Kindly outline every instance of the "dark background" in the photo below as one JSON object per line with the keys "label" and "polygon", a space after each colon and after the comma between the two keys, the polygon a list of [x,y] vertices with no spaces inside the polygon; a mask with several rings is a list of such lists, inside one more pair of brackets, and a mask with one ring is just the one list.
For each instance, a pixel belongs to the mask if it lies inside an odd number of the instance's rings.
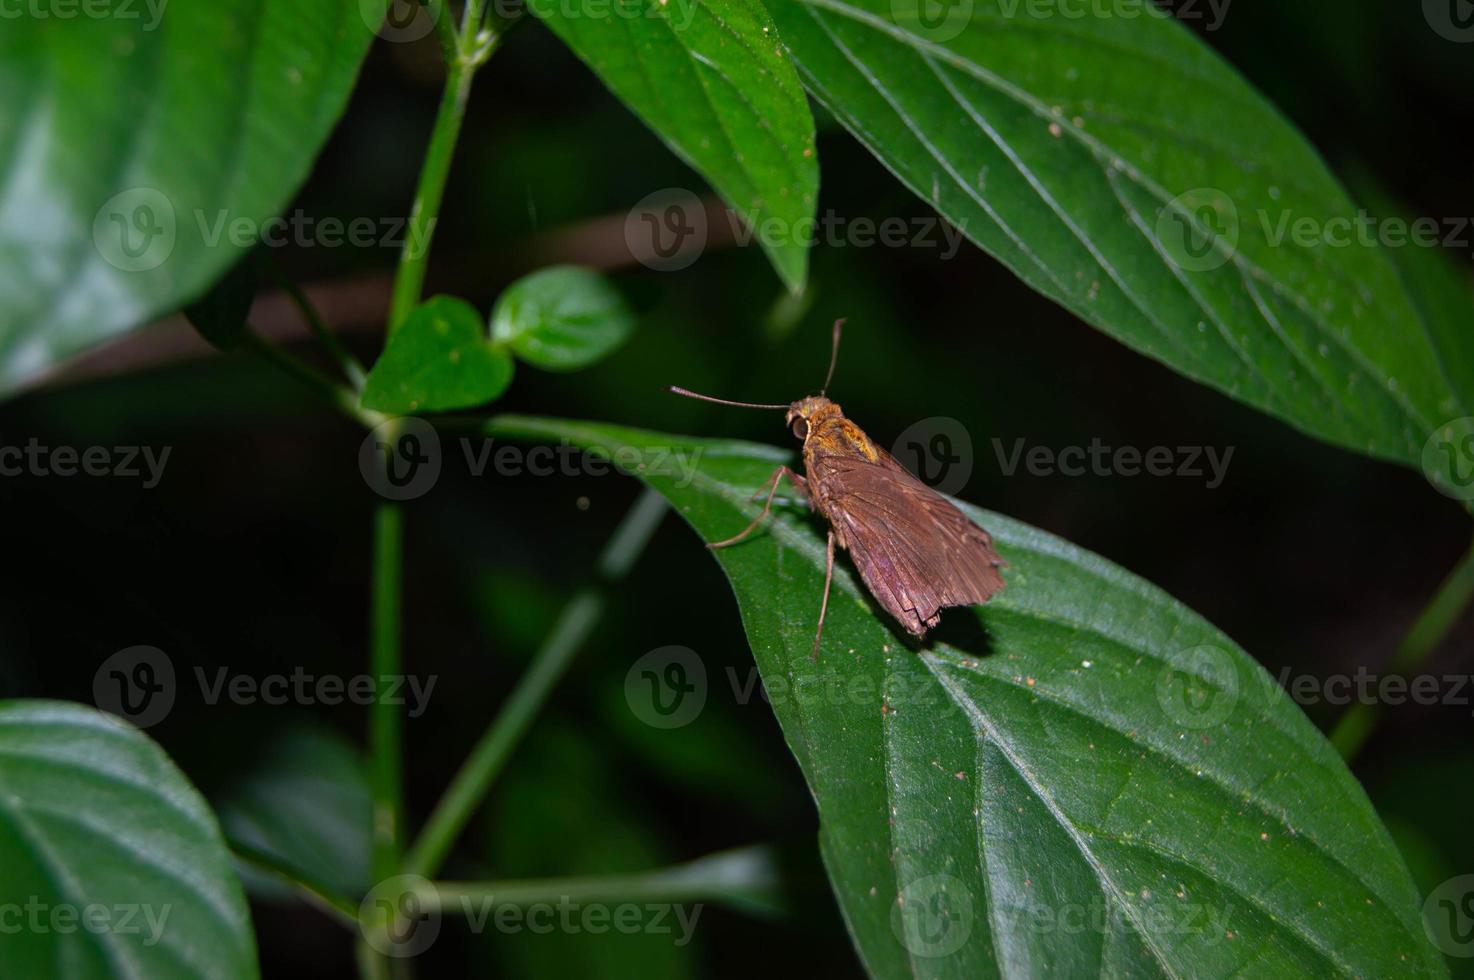
{"label": "dark background", "polygon": [[[807,307],[790,303],[757,249],[716,249],[679,274],[622,267],[616,277],[643,315],[633,341],[591,371],[558,377],[523,367],[498,409],[593,418],[678,432],[789,442],[774,416],[685,402],[661,391],[672,382],[737,398],[786,402],[821,381],[832,318],[851,318],[832,395],[882,444],[922,417],[948,416],[963,422],[974,442],[974,474],[961,496],[1077,542],[1161,586],[1225,630],[1274,673],[1335,674],[1380,665],[1469,540],[1467,515],[1410,471],[1327,447],[1125,349],[1033,293],[973,246],[946,262],[930,249],[819,248]],[[172,446],[164,481],[151,491],[121,477],[0,479],[11,575],[0,597],[0,695],[90,699],[95,669],[112,652],[139,643],[163,648],[183,674],[196,664],[248,673],[358,674],[366,668],[370,515],[376,502],[355,465],[361,433],[268,368],[243,356],[172,356],[168,325],[133,338],[162,363],[101,378],[63,378],[0,407],[0,443]],[[471,935],[451,922],[425,960],[423,975],[721,976],[860,972],[814,855],[815,812],[769,709],[734,697],[727,668],[744,683],[752,666],[727,583],[689,528],[668,516],[446,871],[448,877],[511,877],[641,869],[757,841],[780,844],[795,882],[792,915],[772,921],[708,906],[690,948],[651,938]],[[452,447],[439,485],[407,509],[405,657],[409,672],[440,676],[429,712],[407,724],[410,821],[418,825],[638,490],[627,478],[472,478]],[[549,234],[625,210],[656,188],[706,189],[538,24],[523,25],[478,77],[431,264],[430,288],[459,292],[485,311],[504,285],[547,252]],[[1418,3],[1234,3],[1221,30],[1205,36],[1299,125],[1350,184],[1383,188],[1414,215],[1474,216],[1465,139],[1474,99],[1471,51],[1430,31]],[[316,216],[403,215],[438,97],[438,55],[429,37],[417,44],[376,44],[350,108],[294,206]],[[1406,852],[1421,890],[1474,868],[1470,706],[1396,707],[1354,767]],[[362,741],[362,708],[210,707],[184,688],[172,714],[151,731],[209,794],[248,768],[265,740],[307,724]],[[1033,445],[1234,446],[1226,482],[1210,491],[1199,478],[1004,476],[990,440]],[[623,677],[632,660],[667,643],[698,650],[712,679],[707,708],[693,725],[667,733],[643,727],[623,705]],[[253,910],[267,976],[352,976],[349,935],[305,906],[257,903]],[[929,213],[821,112],[822,207],[851,218]],[[284,250],[278,258],[302,282],[331,284],[370,307],[396,252],[345,248]],[[1431,673],[1474,673],[1468,618],[1428,665]],[[348,322],[350,343],[370,362],[378,342],[368,323]],[[1305,709],[1328,728],[1336,710],[1313,704]],[[115,371],[121,358],[108,351],[91,363]]]}

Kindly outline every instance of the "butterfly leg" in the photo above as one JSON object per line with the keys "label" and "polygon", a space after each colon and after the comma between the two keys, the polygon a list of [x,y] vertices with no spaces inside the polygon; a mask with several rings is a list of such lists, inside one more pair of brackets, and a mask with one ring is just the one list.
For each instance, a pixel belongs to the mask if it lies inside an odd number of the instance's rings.
{"label": "butterfly leg", "polygon": [[741,541],[753,531],[768,515],[780,480],[786,475],[790,481],[807,499],[808,495],[805,479],[787,466],[780,466],[773,473],[771,477],[757,494],[761,494],[766,491],[767,498],[762,510],[747,527],[736,535],[722,541],[709,543],[707,547],[711,549],[723,548]]}
{"label": "butterfly leg", "polygon": [[[790,483],[798,493],[796,499],[805,506],[813,506],[808,490],[807,481],[805,477],[786,467],[782,467],[783,475],[786,475]],[[749,497],[749,501],[755,501],[764,495],[765,491],[769,491],[769,484],[765,484]]]}
{"label": "butterfly leg", "polygon": [[825,582],[823,595],[816,632],[810,658],[817,662],[830,591],[835,553],[836,536],[832,529],[828,535]]}

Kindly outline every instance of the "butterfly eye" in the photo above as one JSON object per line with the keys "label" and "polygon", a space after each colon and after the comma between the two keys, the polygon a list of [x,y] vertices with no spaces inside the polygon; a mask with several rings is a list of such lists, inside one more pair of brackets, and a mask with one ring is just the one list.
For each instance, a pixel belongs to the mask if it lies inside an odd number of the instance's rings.
{"label": "butterfly eye", "polygon": [[805,440],[808,435],[809,427],[806,419],[801,417],[794,419],[791,428],[792,433],[798,440]]}

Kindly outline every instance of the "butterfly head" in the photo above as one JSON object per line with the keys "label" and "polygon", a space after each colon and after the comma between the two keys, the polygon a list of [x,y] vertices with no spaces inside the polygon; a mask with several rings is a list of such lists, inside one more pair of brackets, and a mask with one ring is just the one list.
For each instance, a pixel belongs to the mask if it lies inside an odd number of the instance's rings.
{"label": "butterfly head", "polygon": [[795,438],[805,442],[815,424],[832,417],[842,417],[842,411],[838,405],[823,395],[810,396],[792,403],[788,408],[785,420]]}

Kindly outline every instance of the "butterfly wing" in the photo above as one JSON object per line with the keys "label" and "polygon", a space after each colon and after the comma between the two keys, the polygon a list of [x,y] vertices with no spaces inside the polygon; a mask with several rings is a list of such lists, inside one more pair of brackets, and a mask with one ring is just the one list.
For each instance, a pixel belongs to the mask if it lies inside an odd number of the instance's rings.
{"label": "butterfly wing", "polygon": [[990,535],[935,490],[927,486],[882,450],[877,463],[852,454],[815,453],[806,461],[813,472],[810,484],[823,494],[821,502],[841,545],[847,548],[865,584],[876,600],[912,634],[920,637],[939,622],[941,608],[984,603],[1005,585],[1000,569],[1006,564],[994,549]]}

